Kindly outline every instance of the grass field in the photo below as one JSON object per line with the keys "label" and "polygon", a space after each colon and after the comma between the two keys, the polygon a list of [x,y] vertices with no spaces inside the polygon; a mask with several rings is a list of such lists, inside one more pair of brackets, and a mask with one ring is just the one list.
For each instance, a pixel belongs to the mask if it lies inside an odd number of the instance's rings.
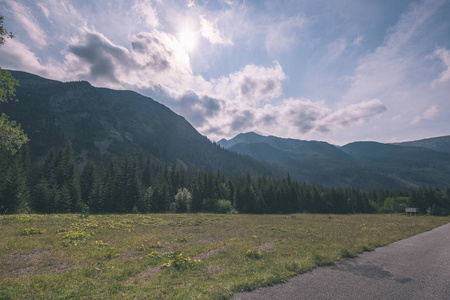
{"label": "grass field", "polygon": [[363,251],[367,251],[450,222],[450,218],[428,217],[409,217],[397,215],[317,215],[307,214],[285,215],[232,215],[198,214],[122,215],[64,215],[22,215],[0,216],[0,299],[215,299],[224,299],[239,291],[251,290],[257,287],[284,282],[296,274],[306,272],[318,266],[330,264],[345,257],[352,257]]}

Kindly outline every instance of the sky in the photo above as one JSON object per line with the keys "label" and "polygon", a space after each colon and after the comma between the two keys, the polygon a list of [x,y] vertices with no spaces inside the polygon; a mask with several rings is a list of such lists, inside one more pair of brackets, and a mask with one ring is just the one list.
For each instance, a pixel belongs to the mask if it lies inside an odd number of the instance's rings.
{"label": "sky", "polygon": [[417,1],[395,0],[283,0],[279,1],[177,0],[70,1],[66,0],[0,0],[0,15],[4,15],[4,27],[16,35],[0,47],[0,68],[30,72],[48,78],[64,81],[85,80],[98,87],[133,90],[160,102],[188,120],[200,133],[215,141],[251,131],[261,134],[305,140],[318,140],[340,145],[355,141],[400,142],[450,134],[450,0],[421,0]]}

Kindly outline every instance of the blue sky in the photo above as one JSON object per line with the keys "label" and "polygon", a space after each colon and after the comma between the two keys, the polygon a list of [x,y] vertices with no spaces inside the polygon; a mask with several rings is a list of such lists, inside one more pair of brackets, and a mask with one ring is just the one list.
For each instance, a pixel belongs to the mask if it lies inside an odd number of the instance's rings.
{"label": "blue sky", "polygon": [[15,33],[16,37],[0,47],[0,67],[30,72],[49,78],[65,81],[86,80],[95,86],[134,90],[157,100],[186,118],[198,131],[212,140],[232,137],[241,132],[255,131],[261,134],[309,140],[321,140],[340,145],[357,140],[373,140],[383,142],[403,141],[450,134],[450,0],[396,1],[349,0],[245,1],[146,0],[142,1],[76,1],[54,0],[30,1],[0,0],[0,14],[5,17],[4,24],[7,30]]}

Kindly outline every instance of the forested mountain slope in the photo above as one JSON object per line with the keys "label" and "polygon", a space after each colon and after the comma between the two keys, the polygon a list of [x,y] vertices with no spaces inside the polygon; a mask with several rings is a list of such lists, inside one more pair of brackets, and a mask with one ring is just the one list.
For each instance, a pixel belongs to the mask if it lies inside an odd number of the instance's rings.
{"label": "forested mountain slope", "polygon": [[28,144],[33,161],[43,158],[53,149],[62,149],[70,140],[79,161],[82,164],[89,160],[107,162],[112,158],[121,157],[127,153],[134,154],[143,159],[150,158],[164,163],[177,164],[204,169],[216,169],[228,174],[238,174],[248,171],[258,173],[271,173],[272,169],[247,157],[232,153],[219,147],[197,132],[195,128],[182,117],[176,114],[168,108],[152,99],[131,91],[121,91],[94,87],[87,82],[59,82],[23,72],[12,71],[13,76],[20,82],[16,92],[18,102],[11,102],[2,106],[2,110],[19,123],[27,134],[30,140]]}

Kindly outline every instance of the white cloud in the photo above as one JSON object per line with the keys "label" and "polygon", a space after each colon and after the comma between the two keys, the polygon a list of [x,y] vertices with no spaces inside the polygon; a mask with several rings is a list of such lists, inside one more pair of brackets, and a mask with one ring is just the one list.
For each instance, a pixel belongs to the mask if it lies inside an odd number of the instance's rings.
{"label": "white cloud", "polygon": [[156,11],[152,5],[152,2],[149,0],[141,1],[143,0],[139,0],[134,2],[133,8],[136,12],[140,14],[142,19],[144,19],[146,23],[150,28],[154,28],[158,27],[159,23],[159,21],[158,16]]}
{"label": "white cloud", "polygon": [[179,97],[186,91],[190,89],[203,90],[206,83],[201,76],[193,75],[188,55],[174,36],[154,29],[150,32],[141,32],[130,37],[131,51],[125,47],[114,44],[110,40],[100,33],[84,28],[82,33],[71,40],[66,52],[66,66],[74,76],[90,80],[93,84],[118,88],[136,87],[142,89],[162,88],[173,97]]}
{"label": "white cloud", "polygon": [[361,124],[368,121],[374,117],[383,113],[387,111],[387,107],[378,99],[372,99],[372,100],[360,102],[360,103],[350,105],[347,107],[338,110],[330,114],[318,123],[317,130],[321,132],[326,132],[349,126]]}
{"label": "white cloud", "polygon": [[41,9],[43,14],[44,14],[47,19],[50,17],[50,12],[49,10],[44,3],[40,2],[41,3],[37,3],[37,6]]}
{"label": "white cloud", "polygon": [[434,52],[434,56],[439,58],[441,59],[445,69],[441,72],[440,76],[432,82],[432,86],[437,86],[435,85],[440,84],[450,80],[450,50],[440,47],[441,48],[437,48]]}
{"label": "white cloud", "polygon": [[279,63],[275,61],[275,66],[266,68],[262,66],[252,65],[247,65],[241,70],[233,73],[226,77],[221,77],[218,79],[214,79],[211,81],[215,88],[215,95],[222,95],[229,99],[236,99],[253,104],[263,101],[277,98],[282,96],[282,81],[287,77]]}
{"label": "white cloud", "polygon": [[438,116],[439,112],[439,107],[436,105],[434,105],[429,108],[421,115],[415,118],[412,122],[412,123],[416,125],[419,124],[424,121],[431,120]]}
{"label": "white cloud", "polygon": [[386,107],[379,99],[375,99],[354,104],[334,111],[326,105],[324,101],[313,101],[309,99],[299,99],[290,98],[282,100],[279,104],[267,104],[262,107],[257,108],[238,101],[231,101],[223,102],[219,111],[215,111],[214,116],[207,119],[210,122],[204,122],[203,125],[198,127],[201,133],[207,134],[211,139],[218,139],[222,137],[232,137],[241,132],[250,131],[256,131],[266,134],[303,139],[313,139],[319,136],[333,135],[337,132],[343,130],[347,130],[353,126],[370,122],[387,111]]}
{"label": "white cloud", "polygon": [[[352,78],[351,86],[344,97],[346,101],[350,102],[362,99],[367,99],[376,98],[387,99],[395,97],[400,93],[413,89],[417,86],[417,82],[421,82],[425,79],[420,75],[421,72],[426,73],[428,65],[424,64],[423,53],[426,50],[422,48],[425,44],[418,44],[414,41],[420,34],[427,22],[439,8],[443,3],[440,1],[428,1],[425,3],[416,3],[411,5],[410,9],[401,16],[398,22],[392,29],[381,46],[371,53],[361,59]],[[408,99],[414,99],[413,95]]]}
{"label": "white cloud", "polygon": [[65,72],[60,64],[53,61],[50,63],[44,64],[27,46],[15,39],[12,39],[0,47],[0,64],[3,68],[15,70],[25,70],[32,73],[52,78],[52,79],[65,80],[70,77]]}
{"label": "white cloud", "polygon": [[17,20],[22,26],[25,30],[30,38],[39,48],[43,48],[47,46],[47,35],[37,23],[29,8],[22,5],[15,1],[8,0],[7,3],[11,8],[14,16]]}
{"label": "white cloud", "polygon": [[347,47],[347,43],[345,39],[341,38],[331,43],[326,47],[326,51],[324,56],[322,60],[322,63],[328,64],[334,61],[340,57],[343,54]]}
{"label": "white cloud", "polygon": [[187,0],[187,6],[190,8],[195,6],[195,4],[194,0]]}
{"label": "white cloud", "polygon": [[217,24],[215,24],[207,20],[204,16],[200,16],[200,21],[201,27],[200,31],[203,37],[207,39],[211,44],[213,44],[233,45],[232,39],[227,39],[222,36],[218,28],[217,29]]}
{"label": "white cloud", "polygon": [[306,22],[306,18],[302,15],[297,15],[291,17],[274,20],[270,20],[268,23],[266,32],[265,45],[266,49],[270,54],[274,55],[278,55],[288,51],[299,42],[299,32],[304,26]]}
{"label": "white cloud", "polygon": [[357,37],[353,40],[352,44],[355,46],[360,46],[362,42],[364,39],[365,38],[361,35]]}

